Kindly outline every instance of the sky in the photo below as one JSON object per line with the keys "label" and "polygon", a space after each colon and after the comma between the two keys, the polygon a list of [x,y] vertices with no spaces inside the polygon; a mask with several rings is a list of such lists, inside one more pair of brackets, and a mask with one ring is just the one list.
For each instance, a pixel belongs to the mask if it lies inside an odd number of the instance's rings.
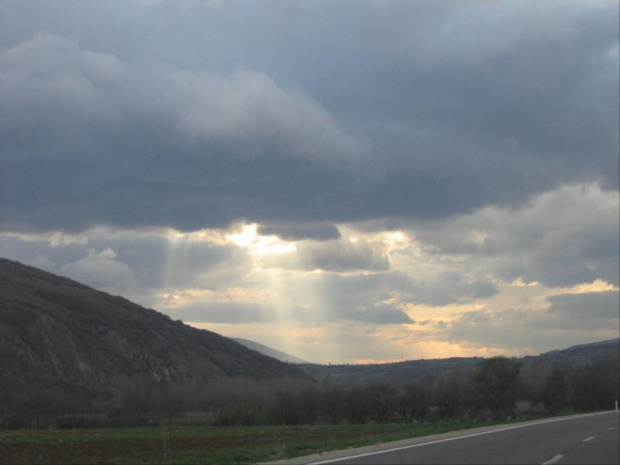
{"label": "sky", "polygon": [[464,356],[521,356],[619,337],[619,198],[619,1],[583,0],[111,0],[0,0],[0,256],[59,274],[154,309],[196,327],[252,340],[315,363],[363,363]]}

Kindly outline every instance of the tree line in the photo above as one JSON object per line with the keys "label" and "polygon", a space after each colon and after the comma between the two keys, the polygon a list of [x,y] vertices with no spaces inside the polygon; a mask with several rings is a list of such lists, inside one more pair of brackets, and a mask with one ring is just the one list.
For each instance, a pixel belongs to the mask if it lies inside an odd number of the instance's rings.
{"label": "tree line", "polygon": [[77,428],[115,426],[151,426],[169,423],[181,417],[188,421],[197,416],[201,422],[217,425],[243,425],[276,424],[292,425],[321,423],[336,424],[344,423],[361,424],[370,423],[496,420],[611,409],[619,396],[619,366],[617,357],[602,359],[585,366],[529,367],[526,371],[519,360],[500,356],[483,360],[471,371],[455,370],[418,379],[394,378],[344,384],[329,380],[323,382],[289,378],[265,380],[234,378],[220,379],[206,384],[188,383],[151,383],[127,379],[118,382],[115,390],[93,392],[58,386],[17,392],[4,389],[0,401],[2,412],[0,426],[6,428]]}

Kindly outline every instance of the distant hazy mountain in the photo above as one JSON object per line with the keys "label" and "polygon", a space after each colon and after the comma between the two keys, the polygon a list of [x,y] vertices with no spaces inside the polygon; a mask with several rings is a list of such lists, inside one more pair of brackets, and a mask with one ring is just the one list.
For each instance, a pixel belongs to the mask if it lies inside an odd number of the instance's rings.
{"label": "distant hazy mountain", "polygon": [[238,338],[230,338],[233,340],[243,345],[248,348],[268,356],[284,362],[298,364],[306,364],[310,362],[299,358],[281,351],[277,350],[256,342],[244,339]]}
{"label": "distant hazy mountain", "polygon": [[123,383],[196,380],[200,382],[222,377],[279,378],[307,376],[296,367],[263,355],[216,333],[191,327],[153,310],[146,309],[123,298],[98,291],[71,280],[5,259],[0,259],[0,392],[16,391],[23,387],[69,386],[91,390]]}

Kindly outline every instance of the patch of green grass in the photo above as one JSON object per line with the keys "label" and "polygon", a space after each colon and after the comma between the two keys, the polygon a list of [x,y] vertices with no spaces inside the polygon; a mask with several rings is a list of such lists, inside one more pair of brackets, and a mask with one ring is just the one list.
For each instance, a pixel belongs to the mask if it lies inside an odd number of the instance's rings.
{"label": "patch of green grass", "polygon": [[28,429],[18,430],[0,430],[0,444],[13,444],[57,442],[65,441],[70,442],[120,440],[160,439],[164,431],[168,438],[224,437],[242,437],[248,435],[254,435],[258,433],[279,431],[286,427],[278,426],[247,427],[243,426],[220,427],[206,426],[176,426],[174,427],[125,428],[89,429],[57,430],[32,430]]}

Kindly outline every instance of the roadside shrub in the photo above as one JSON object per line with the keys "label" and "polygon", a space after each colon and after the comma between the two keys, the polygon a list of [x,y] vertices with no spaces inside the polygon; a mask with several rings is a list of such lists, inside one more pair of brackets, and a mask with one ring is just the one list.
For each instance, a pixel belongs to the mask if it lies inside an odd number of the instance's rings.
{"label": "roadside shrub", "polygon": [[518,400],[515,404],[513,411],[516,418],[527,418],[533,416],[533,406],[531,401],[525,400]]}
{"label": "roadside shrub", "polygon": [[532,412],[535,417],[538,417],[543,416],[547,414],[547,410],[545,405],[542,403],[538,403],[533,406],[533,408]]}

